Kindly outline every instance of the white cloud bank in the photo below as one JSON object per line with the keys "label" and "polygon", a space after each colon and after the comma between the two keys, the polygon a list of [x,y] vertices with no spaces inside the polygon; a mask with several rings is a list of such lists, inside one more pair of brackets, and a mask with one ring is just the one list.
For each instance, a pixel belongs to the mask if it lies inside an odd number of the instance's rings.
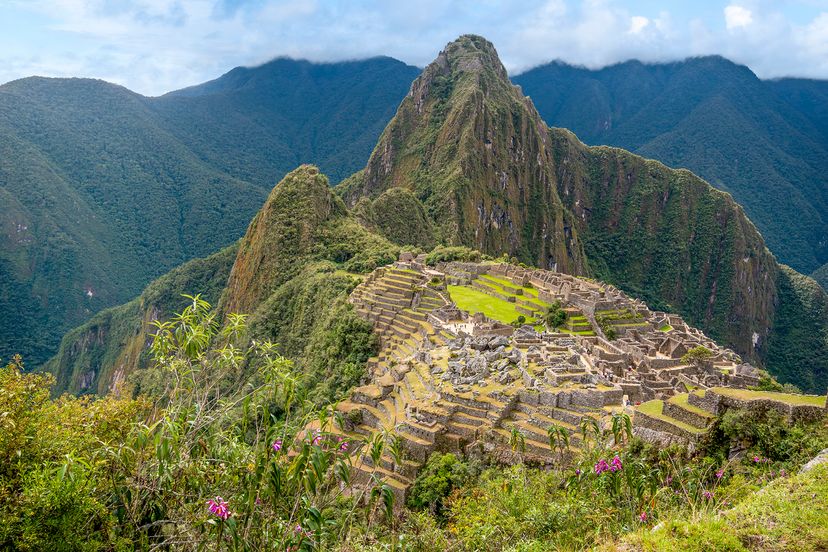
{"label": "white cloud bank", "polygon": [[737,5],[729,5],[724,8],[724,14],[726,26],[728,30],[749,26],[753,21],[752,12],[747,8]]}
{"label": "white cloud bank", "polygon": [[740,4],[696,2],[656,4],[642,0],[533,0],[513,2],[495,0],[391,2],[379,0],[0,0],[0,82],[30,75],[98,77],[113,81],[145,94],[158,94],[213,78],[238,65],[253,65],[281,55],[326,62],[385,54],[421,67],[432,60],[442,46],[462,33],[479,33],[493,41],[508,69],[513,73],[556,59],[595,68],[632,58],[648,61],[674,60],[697,55],[720,54],[751,67],[762,78],[791,75],[828,78],[828,0],[801,0],[779,5],[800,7],[797,18],[790,17],[769,0],[743,0]]}

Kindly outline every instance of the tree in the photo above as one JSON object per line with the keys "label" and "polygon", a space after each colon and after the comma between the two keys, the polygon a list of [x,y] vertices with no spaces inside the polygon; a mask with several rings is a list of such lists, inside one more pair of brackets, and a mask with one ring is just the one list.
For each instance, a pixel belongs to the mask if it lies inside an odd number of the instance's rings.
{"label": "tree", "polygon": [[684,363],[699,367],[708,362],[714,355],[714,354],[711,350],[704,346],[700,345],[689,350],[686,354],[681,357],[681,361]]}

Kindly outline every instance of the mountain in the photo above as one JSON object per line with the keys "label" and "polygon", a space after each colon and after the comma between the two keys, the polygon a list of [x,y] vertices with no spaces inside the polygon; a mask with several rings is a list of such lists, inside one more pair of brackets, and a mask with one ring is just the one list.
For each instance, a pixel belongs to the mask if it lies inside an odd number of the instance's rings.
{"label": "mountain", "polygon": [[657,306],[676,310],[749,358],[759,358],[770,323],[769,312],[775,299],[775,262],[752,224],[728,194],[719,192],[689,172],[674,170],[615,148],[587,148],[569,131],[548,128],[528,99],[508,79],[492,45],[480,37],[466,36],[450,44],[415,82],[382,136],[364,171],[341,184],[340,192],[352,206],[362,197],[378,198],[395,188],[409,189],[422,203],[435,224],[440,241],[466,245],[494,255],[506,253],[526,263],[599,278],[621,286]]}
{"label": "mountain", "polygon": [[828,261],[828,113],[828,82],[797,79],[762,81],[747,68],[713,55],[674,63],[644,64],[634,60],[594,71],[557,62],[535,68],[514,78],[550,125],[568,128],[586,143],[618,146],[675,167],[687,167],[719,189],[729,192],[743,207],[781,261],[807,274]]}
{"label": "mountain", "polygon": [[0,86],[0,258],[0,308],[6,313],[27,313],[0,327],[0,359],[21,352],[30,366],[37,366],[54,354],[62,334],[100,310],[134,298],[147,283],[188,259],[205,256],[238,239],[270,189],[287,171],[305,161],[313,160],[339,179],[360,167],[418,69],[388,58],[377,58],[363,61],[326,64],[280,59],[256,68],[238,68],[214,81],[156,98],[143,97],[119,86],[88,79],[23,79]]}
{"label": "mountain", "polygon": [[[152,283],[137,300],[103,312],[65,336],[57,355],[44,366],[57,377],[57,390],[78,393],[105,393],[138,369],[147,367],[146,349],[154,320],[163,320],[188,303],[180,294],[204,292],[203,297],[223,311],[246,314],[252,337],[278,343],[281,352],[294,360],[317,397],[333,398],[352,386],[363,373],[366,360],[375,352],[376,344],[370,324],[359,319],[347,301],[348,294],[363,279],[362,275],[395,260],[400,248],[362,227],[332,190],[327,179],[315,166],[303,165],[288,174],[272,191],[239,243],[202,260],[191,261]],[[139,389],[150,389],[162,379],[150,371],[144,371],[136,382]]]}
{"label": "mountain", "polygon": [[828,263],[818,269],[811,275],[824,289],[828,290]]}
{"label": "mountain", "polygon": [[[465,36],[452,43],[418,76],[379,140],[364,169],[344,180],[335,190],[345,203],[334,197],[316,168],[302,167],[276,187],[244,237],[220,301],[223,312],[248,312],[254,334],[277,341],[313,382],[333,380],[323,394],[329,398],[355,380],[370,348],[366,331],[344,302],[361,273],[391,258],[397,243],[466,245],[496,256],[508,255],[520,262],[605,280],[663,310],[675,311],[748,359],[764,364],[781,380],[824,391],[828,377],[828,311],[825,292],[813,280],[777,263],[756,228],[730,194],[715,189],[687,170],[676,170],[618,148],[585,146],[571,131],[547,127],[529,99],[510,83],[492,45],[481,37]],[[89,365],[80,354],[75,360],[54,359],[51,366],[72,366],[73,372],[104,372],[109,367]],[[62,351],[78,351],[78,335],[62,344]],[[402,220],[413,233],[408,241],[400,230]],[[334,368],[342,357],[348,377]]]}

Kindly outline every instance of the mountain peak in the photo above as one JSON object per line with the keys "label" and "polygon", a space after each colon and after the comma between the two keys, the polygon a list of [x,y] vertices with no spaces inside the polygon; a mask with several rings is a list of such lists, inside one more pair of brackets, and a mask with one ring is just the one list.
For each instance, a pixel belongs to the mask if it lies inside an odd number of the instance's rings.
{"label": "mountain peak", "polygon": [[347,216],[347,212],[341,200],[332,194],[327,178],[314,165],[302,165],[288,174],[276,185],[262,208],[252,221],[240,245],[239,252],[229,277],[227,292],[222,302],[227,312],[252,312],[257,304],[266,297],[273,288],[294,276],[300,265],[297,261],[308,255],[314,247],[315,237],[320,227],[329,221]]}
{"label": "mountain peak", "polygon": [[493,44],[481,36],[475,35],[463,35],[446,46],[432,65],[445,63],[452,73],[471,73],[475,74],[492,71],[499,77],[508,79],[507,73],[501,61]]}
{"label": "mountain peak", "polygon": [[484,38],[476,35],[463,35],[446,45],[433,62],[429,64],[412,84],[410,95],[423,101],[431,92],[436,91],[439,95],[444,88],[443,84],[463,80],[472,80],[476,83],[483,81],[498,81],[509,84],[508,75],[505,68],[501,62],[493,44]]}

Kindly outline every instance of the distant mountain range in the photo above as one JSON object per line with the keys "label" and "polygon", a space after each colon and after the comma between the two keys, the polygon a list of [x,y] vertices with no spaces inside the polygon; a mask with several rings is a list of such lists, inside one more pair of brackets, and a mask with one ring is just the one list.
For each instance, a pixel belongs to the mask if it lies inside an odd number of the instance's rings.
{"label": "distant mountain range", "polygon": [[747,68],[713,55],[674,63],[649,65],[633,61],[593,71],[556,62],[529,71],[513,79],[534,102],[543,118],[551,125],[568,128],[587,144],[617,146],[675,167],[687,167],[719,189],[730,192],[744,208],[780,261],[808,274],[828,262],[828,81],[789,79],[762,82]]}
{"label": "distant mountain range", "polygon": [[[300,163],[313,162],[336,183],[363,166],[381,133],[420,70],[387,57],[324,65],[280,58],[257,68],[237,68],[214,81],[150,99],[105,82],[82,79],[23,79],[0,86],[0,258],[0,308],[7,313],[22,313],[0,328],[0,359],[20,351],[34,367],[53,354],[63,333],[101,309],[134,298],[149,281],[188,259],[205,256],[237,240],[275,182]],[[653,65],[630,62],[595,71],[553,63],[514,77],[548,124],[571,129],[583,142],[623,147],[674,166],[687,167],[739,200],[780,261],[809,274],[828,262],[828,152],[828,82],[793,79],[761,81],[746,68],[716,57]],[[416,243],[429,244],[449,234],[431,235],[421,225],[404,229],[417,234]],[[363,221],[390,213],[382,207],[378,212],[359,211]],[[532,240],[523,242],[528,257],[538,260]],[[394,220],[375,221],[377,226],[401,228]],[[400,198],[386,196],[381,201],[395,205]]]}
{"label": "distant mountain range", "polygon": [[147,98],[115,85],[96,80],[28,78],[0,85],[0,312],[13,318],[0,326],[0,359],[21,352],[30,366],[37,366],[54,353],[63,334],[101,309],[134,298],[148,282],[190,258],[205,256],[238,239],[274,184],[299,163],[312,161],[339,180],[361,167],[385,124],[419,70],[388,57],[355,62],[322,64],[280,59],[253,69],[238,68],[213,81],[157,98]]}
{"label": "distant mountain range", "polygon": [[369,348],[370,331],[356,320],[346,297],[363,273],[389,262],[403,246],[462,245],[494,256],[608,282],[644,300],[657,309],[676,312],[749,360],[766,367],[781,380],[824,393],[828,379],[828,294],[812,279],[776,262],[757,229],[731,195],[715,189],[690,171],[672,168],[618,148],[585,145],[571,131],[547,126],[532,102],[509,79],[491,42],[470,34],[450,43],[416,79],[380,136],[365,166],[332,189],[317,168],[305,165],[291,172],[274,188],[238,246],[182,266],[151,285],[138,299],[100,314],[68,334],[46,367],[57,376],[60,388],[78,392],[105,392],[141,367],[151,321],[176,311],[175,292],[207,292],[223,313],[249,313],[254,337],[275,341],[300,367],[299,372],[340,392],[354,384]]}

